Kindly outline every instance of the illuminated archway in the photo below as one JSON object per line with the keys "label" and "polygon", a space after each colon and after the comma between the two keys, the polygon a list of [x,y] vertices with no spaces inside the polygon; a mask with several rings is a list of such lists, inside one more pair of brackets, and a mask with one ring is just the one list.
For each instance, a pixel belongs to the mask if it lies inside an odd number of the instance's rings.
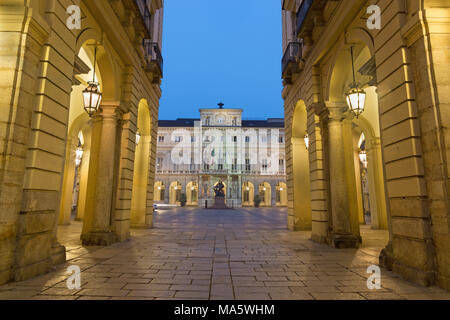
{"label": "illuminated archway", "polygon": [[287,198],[287,187],[286,183],[283,182],[279,182],[276,186],[276,206],[287,206],[288,203]]}
{"label": "illuminated archway", "polygon": [[242,206],[254,206],[254,186],[252,182],[247,181],[243,183],[242,190]]}
{"label": "illuminated archway", "polygon": [[157,181],[154,185],[154,201],[159,202],[164,202],[165,200],[165,186],[163,182],[161,181]]}
{"label": "illuminated archway", "polygon": [[151,225],[151,208],[147,206],[148,200],[148,189],[149,167],[151,148],[151,118],[147,101],[144,99],[140,101],[138,108],[137,127],[135,137],[135,157],[134,164],[133,183],[131,207],[131,225],[137,227],[143,227]]}
{"label": "illuminated archway", "polygon": [[175,181],[171,183],[169,189],[169,203],[172,204],[180,205],[181,195],[183,191],[182,189],[182,185],[180,182],[176,181]]}
{"label": "illuminated archway", "polygon": [[304,138],[307,136],[307,112],[305,103],[300,99],[295,106],[292,122],[291,155],[292,155],[292,189],[291,191],[293,204],[289,206],[288,210],[289,218],[293,220],[290,224],[294,226],[294,230],[311,230],[312,223],[311,210],[310,172],[309,167],[309,160],[308,145],[306,145],[307,139]]}
{"label": "illuminated archway", "polygon": [[272,205],[271,192],[271,187],[269,183],[268,182],[264,182],[259,185],[259,196],[261,200],[260,206],[265,206],[269,207]]}
{"label": "illuminated archway", "polygon": [[186,189],[187,203],[185,204],[192,206],[197,206],[198,204],[198,185],[196,181],[192,181],[187,184]]}

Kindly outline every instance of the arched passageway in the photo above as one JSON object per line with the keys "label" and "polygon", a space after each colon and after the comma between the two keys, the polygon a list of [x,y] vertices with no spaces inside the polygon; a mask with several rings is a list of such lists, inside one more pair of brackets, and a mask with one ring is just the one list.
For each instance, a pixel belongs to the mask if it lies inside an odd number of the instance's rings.
{"label": "arched passageway", "polygon": [[163,182],[161,181],[156,181],[154,185],[154,201],[159,202],[164,202],[165,198],[165,186]]}
{"label": "arched passageway", "polygon": [[183,191],[182,188],[183,188],[181,183],[177,181],[175,181],[171,183],[169,189],[169,204],[173,204],[180,205],[181,195]]}
{"label": "arched passageway", "polygon": [[254,206],[254,195],[255,197],[254,190],[254,186],[252,182],[247,181],[243,183],[242,190],[242,206],[246,206],[249,207]]}
{"label": "arched passageway", "polygon": [[260,206],[270,207],[272,204],[272,198],[271,200],[272,191],[270,183],[266,182],[262,182],[259,186],[258,192],[261,201]]}
{"label": "arched passageway", "polygon": [[136,227],[146,227],[152,224],[151,218],[153,208],[152,208],[148,190],[149,186],[149,168],[151,149],[151,118],[149,108],[147,101],[144,99],[140,101],[138,108],[137,127],[135,141],[135,153],[133,179],[132,195],[130,217],[131,226]]}
{"label": "arched passageway", "polygon": [[290,191],[292,204],[289,205],[288,214],[288,225],[295,230],[311,230],[312,219],[311,214],[310,174],[308,149],[307,114],[306,106],[303,100],[299,100],[295,107],[292,119],[291,156],[292,168],[292,190]]}
{"label": "arched passageway", "polygon": [[192,181],[187,184],[186,189],[187,205],[192,206],[197,206],[198,204],[198,184],[196,181]]}
{"label": "arched passageway", "polygon": [[276,206],[287,206],[288,202],[287,195],[288,195],[287,191],[287,187],[286,183],[282,182],[278,182],[276,186],[276,194],[275,196]]}
{"label": "arched passageway", "polygon": [[[361,241],[360,224],[370,223],[373,228],[382,229],[387,227],[386,205],[381,153],[378,97],[373,75],[365,74],[365,70],[371,70],[375,61],[372,57],[369,47],[362,42],[356,42],[346,46],[336,54],[335,61],[330,77],[328,96],[329,100],[326,104],[329,113],[328,130],[328,144],[331,209],[331,241],[336,247],[358,246]],[[354,53],[354,64],[356,72],[356,80],[360,82],[366,93],[365,111],[356,118],[349,110],[343,94],[353,80],[350,47]],[[364,213],[370,214],[370,219],[366,220]]]}

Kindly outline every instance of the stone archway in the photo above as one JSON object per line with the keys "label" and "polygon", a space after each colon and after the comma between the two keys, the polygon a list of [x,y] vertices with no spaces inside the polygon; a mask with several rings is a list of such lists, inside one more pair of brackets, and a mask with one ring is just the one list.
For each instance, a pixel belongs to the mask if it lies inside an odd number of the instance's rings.
{"label": "stone archway", "polygon": [[287,191],[287,187],[286,183],[282,182],[278,182],[276,186],[276,197],[275,195],[276,206],[287,206],[288,204],[288,198],[287,200],[288,195]]}
{"label": "stone archway", "polygon": [[308,146],[306,145],[307,129],[307,113],[306,106],[303,100],[299,100],[294,109],[292,120],[291,153],[292,160],[292,188],[291,192],[293,205],[292,203],[291,213],[288,218],[288,223],[293,230],[311,230],[312,221],[311,212],[310,180],[309,159]]}
{"label": "stone archway", "polygon": [[180,205],[181,194],[183,190],[182,189],[182,185],[181,183],[177,181],[173,181],[170,185],[169,190],[169,204],[173,204]]}
{"label": "stone archway", "polygon": [[254,185],[252,182],[248,181],[247,181],[243,183],[242,190],[242,206],[246,207],[250,207],[254,206]]}
{"label": "stone archway", "polygon": [[198,206],[198,191],[199,191],[198,187],[198,183],[195,181],[190,181],[186,186],[187,205],[190,206]]}
{"label": "stone archway", "polygon": [[260,206],[268,207],[272,206],[272,199],[271,197],[272,193],[272,189],[270,183],[266,182],[262,182],[259,186],[258,190],[259,192],[260,199],[261,201]]}
{"label": "stone archway", "polygon": [[148,191],[149,169],[151,149],[151,116],[149,111],[149,107],[146,100],[142,99],[139,104],[138,108],[137,127],[135,139],[135,153],[133,179],[132,195],[130,216],[131,226],[134,227],[148,227],[152,225],[152,207],[147,205],[148,203]]}
{"label": "stone archway", "polygon": [[165,200],[165,186],[163,182],[164,181],[156,181],[154,185],[154,201],[159,202],[164,202]]}

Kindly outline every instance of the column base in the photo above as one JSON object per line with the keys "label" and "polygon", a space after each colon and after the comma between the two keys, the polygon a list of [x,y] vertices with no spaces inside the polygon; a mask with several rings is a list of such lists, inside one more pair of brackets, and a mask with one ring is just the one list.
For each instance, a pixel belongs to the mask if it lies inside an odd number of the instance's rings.
{"label": "column base", "polygon": [[329,241],[332,246],[336,248],[358,248],[361,242],[361,238],[359,236],[359,238],[351,234],[341,234],[331,233],[329,237]]}
{"label": "column base", "polygon": [[146,224],[131,224],[130,228],[131,227],[133,229],[151,229],[152,227],[152,225]]}
{"label": "column base", "polygon": [[80,238],[83,246],[108,246],[116,242],[116,238],[114,234],[110,231],[91,231],[89,232],[80,236]]}
{"label": "column base", "polygon": [[390,242],[385,248],[384,247],[380,253],[379,260],[380,267],[381,266],[385,268],[390,271],[394,270],[393,269],[394,262],[394,258],[392,249],[392,245]]}

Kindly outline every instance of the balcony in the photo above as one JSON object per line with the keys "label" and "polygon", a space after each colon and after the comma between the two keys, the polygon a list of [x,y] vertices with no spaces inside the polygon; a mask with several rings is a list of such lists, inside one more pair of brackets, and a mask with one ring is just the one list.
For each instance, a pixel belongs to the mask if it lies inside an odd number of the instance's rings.
{"label": "balcony", "polygon": [[143,24],[144,24],[146,33],[147,33],[147,37],[150,38],[152,34],[151,21],[151,14],[148,7],[147,0],[135,0],[135,2],[139,10]]}
{"label": "balcony", "polygon": [[145,71],[153,73],[154,77],[153,82],[158,83],[163,76],[163,58],[158,43],[153,42],[149,39],[144,39],[144,44],[143,42],[146,63],[145,67]]}
{"label": "balcony", "polygon": [[302,42],[290,42],[287,47],[282,60],[282,78],[286,80],[290,80],[293,74],[300,71],[299,63],[301,62],[302,58],[302,52],[303,46]]}
{"label": "balcony", "polygon": [[297,14],[296,21],[297,19],[296,33],[299,34],[302,28],[308,13],[313,3],[313,0],[303,0]]}

